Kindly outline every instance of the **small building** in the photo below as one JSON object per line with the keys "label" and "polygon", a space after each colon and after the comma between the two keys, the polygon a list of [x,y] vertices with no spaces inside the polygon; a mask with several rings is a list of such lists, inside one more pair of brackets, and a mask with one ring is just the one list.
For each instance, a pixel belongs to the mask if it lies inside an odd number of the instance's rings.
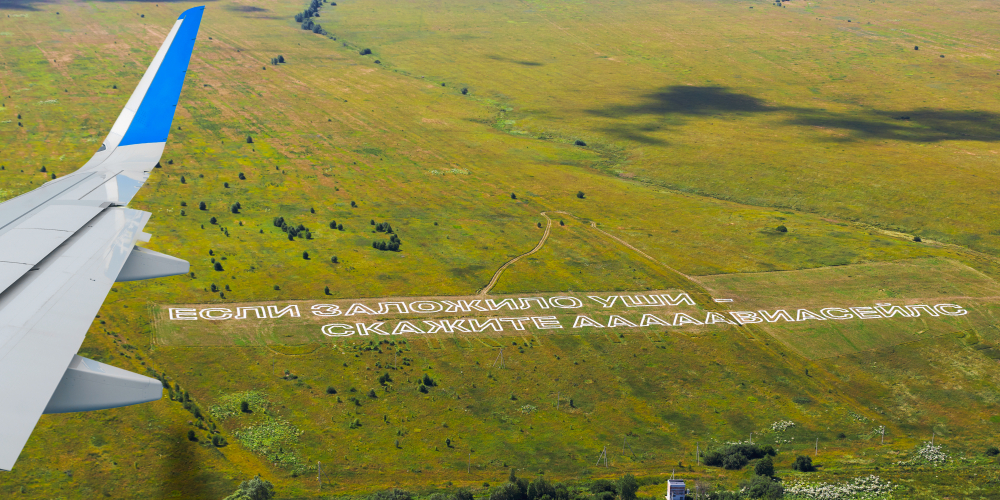
{"label": "small building", "polygon": [[683,480],[675,479],[670,479],[668,482],[668,490],[664,500],[684,500],[687,494],[687,490],[685,486],[685,482]]}

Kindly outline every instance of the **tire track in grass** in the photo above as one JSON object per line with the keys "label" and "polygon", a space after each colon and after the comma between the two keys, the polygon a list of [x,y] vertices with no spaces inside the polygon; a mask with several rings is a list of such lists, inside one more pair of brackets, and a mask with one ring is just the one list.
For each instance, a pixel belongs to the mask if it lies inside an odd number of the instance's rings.
{"label": "tire track in grass", "polygon": [[496,284],[504,270],[522,258],[529,256],[541,250],[549,235],[551,230],[552,220],[548,217],[547,212],[541,212],[541,215],[546,218],[547,223],[545,229],[541,238],[534,248],[523,254],[514,257],[506,262],[496,271],[488,284],[477,292],[477,295],[485,296]]}

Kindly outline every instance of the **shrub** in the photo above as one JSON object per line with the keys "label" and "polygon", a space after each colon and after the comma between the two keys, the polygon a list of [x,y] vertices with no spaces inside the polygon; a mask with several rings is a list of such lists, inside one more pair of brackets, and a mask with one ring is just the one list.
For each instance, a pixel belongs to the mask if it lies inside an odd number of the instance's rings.
{"label": "shrub", "polygon": [[377,398],[377,395],[374,389],[370,389],[368,393],[368,397],[373,399]]}
{"label": "shrub", "polygon": [[428,393],[428,390],[426,386],[422,384],[420,384],[418,388],[419,392],[424,393]]}
{"label": "shrub", "polygon": [[205,211],[203,210],[207,210],[207,206],[205,202],[203,201],[202,200],[199,204],[199,209]]}
{"label": "shrub", "polygon": [[186,184],[186,180],[184,176],[181,176],[180,181],[182,184]]}
{"label": "shrub", "polygon": [[738,470],[743,468],[750,461],[744,455],[740,454],[731,454],[724,456],[722,463],[722,468],[729,470]]}
{"label": "shrub", "polygon": [[330,228],[332,229],[336,229],[337,227],[337,225],[335,221],[331,221],[329,225]]}
{"label": "shrub", "polygon": [[985,454],[986,456],[991,457],[995,456],[1000,455],[1000,449],[994,446],[993,446],[986,448]]}
{"label": "shrub", "polygon": [[241,180],[246,180],[245,174],[241,172],[238,177],[240,181]]}
{"label": "shrub", "polygon": [[209,222],[214,225],[217,224],[217,218],[213,216],[210,220]]}
{"label": "shrub", "polygon": [[198,440],[194,430],[188,430],[187,435],[188,440],[191,441],[197,442]]}
{"label": "shrub", "polygon": [[386,490],[384,491],[375,493],[369,496],[367,500],[413,500],[413,496],[410,492],[396,488]]}
{"label": "shrub", "polygon": [[250,480],[242,482],[239,486],[236,492],[235,492],[223,500],[243,500],[247,499],[260,500],[270,500],[275,496],[273,485],[268,481],[261,479],[259,475]]}
{"label": "shrub", "polygon": [[224,188],[229,188],[229,184],[228,182],[224,182]]}
{"label": "shrub", "polygon": [[810,472],[815,471],[815,467],[813,466],[811,457],[805,456],[797,456],[792,466],[793,470],[804,472]]}
{"label": "shrub", "polygon": [[913,239],[914,242],[920,242],[922,241],[920,237],[919,236],[915,236]]}
{"label": "shrub", "polygon": [[215,262],[213,267],[215,271],[222,271],[224,270],[223,267],[219,261]]}
{"label": "shrub", "polygon": [[755,465],[754,470],[755,474],[759,476],[774,477],[774,469],[773,462],[770,456],[766,456],[762,459]]}
{"label": "shrub", "polygon": [[587,146],[587,145],[584,141],[577,139],[576,141],[575,139],[574,145],[579,146]]}
{"label": "shrub", "polygon": [[309,255],[307,251],[304,251],[302,255],[303,259],[308,260],[309,260]]}
{"label": "shrub", "polygon": [[360,51],[359,52],[360,55],[368,55],[372,53],[370,49],[369,48],[365,48]]}
{"label": "shrub", "polygon": [[618,482],[618,486],[619,496],[621,500],[636,500],[636,493],[639,487],[639,485],[635,477],[631,474],[625,474]]}
{"label": "shrub", "polygon": [[748,482],[742,483],[740,488],[744,493],[746,498],[761,499],[778,499],[783,498],[784,492],[784,488],[779,481],[768,476],[758,475]]}
{"label": "shrub", "polygon": [[780,225],[775,228],[775,230],[778,232],[783,233],[787,233],[788,230],[787,230],[786,226],[782,225]]}
{"label": "shrub", "polygon": [[577,195],[575,196],[579,199],[584,199],[585,197],[585,193],[582,191],[578,191]]}
{"label": "shrub", "polygon": [[516,194],[512,192],[510,196],[511,196],[511,199],[517,199]]}
{"label": "shrub", "polygon": [[330,295],[330,291],[329,286],[326,286],[324,289],[324,294],[326,295]]}
{"label": "shrub", "polygon": [[331,260],[331,262],[336,264],[337,263],[339,262],[337,256],[333,256]]}
{"label": "shrub", "polygon": [[246,401],[241,401],[240,406],[240,411],[243,413],[251,413],[251,411],[249,407],[249,403]]}
{"label": "shrub", "polygon": [[422,378],[422,382],[424,385],[432,387],[437,385],[435,381],[427,374],[425,373]]}
{"label": "shrub", "polygon": [[463,95],[467,95],[468,93],[468,88],[464,87],[463,87],[461,91],[461,92]]}
{"label": "shrub", "polygon": [[248,144],[252,144],[253,142],[252,136],[248,135],[246,141]]}
{"label": "shrub", "polygon": [[334,387],[330,386],[329,385],[326,389],[326,393],[332,395],[337,393],[336,389]]}

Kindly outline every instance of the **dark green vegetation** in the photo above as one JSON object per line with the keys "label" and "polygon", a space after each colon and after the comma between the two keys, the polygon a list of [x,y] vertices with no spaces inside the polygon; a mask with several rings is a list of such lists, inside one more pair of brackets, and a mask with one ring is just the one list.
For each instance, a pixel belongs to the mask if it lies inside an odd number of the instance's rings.
{"label": "dark green vegetation", "polygon": [[[192,261],[191,275],[115,286],[83,346],[82,355],[137,371],[156,370],[174,394],[156,403],[89,414],[44,416],[14,471],[0,477],[0,497],[223,498],[260,473],[283,498],[368,493],[396,485],[423,497],[464,487],[479,499],[507,489],[509,469],[596,496],[623,495],[618,485],[588,488],[595,478],[635,474],[639,497],[660,496],[671,469],[692,482],[772,491],[764,460],[741,454],[749,463],[733,470],[697,463],[696,452],[747,439],[776,450],[771,471],[787,485],[799,481],[839,482],[874,473],[898,484],[901,498],[991,497],[1000,485],[993,448],[999,424],[996,313],[1000,216],[994,204],[997,181],[996,8],[991,2],[845,2],[655,1],[486,3],[363,0],[315,5],[296,0],[261,4],[209,3],[166,155],[132,205],[153,212],[150,247]],[[975,311],[965,319],[878,323],[855,328],[779,326],[670,331],[471,338],[348,339],[311,344],[264,322],[252,324],[260,341],[234,342],[221,330],[216,347],[157,344],[153,324],[158,304],[475,294],[505,262],[532,249],[549,230],[545,246],[505,270],[493,292],[687,289],[703,308],[727,309],[710,299],[727,294],[737,309],[810,307],[831,301],[898,302],[949,298]],[[177,14],[194,3],[30,3],[0,4],[0,199],[11,197],[82,165],[99,145]],[[931,463],[918,451],[933,433],[948,460]],[[372,242],[389,244],[403,233],[405,251],[374,251]],[[798,456],[811,457],[815,472],[793,471]],[[606,446],[609,467],[594,465]],[[493,366],[503,344],[505,368]],[[315,463],[324,464],[321,492]]]}

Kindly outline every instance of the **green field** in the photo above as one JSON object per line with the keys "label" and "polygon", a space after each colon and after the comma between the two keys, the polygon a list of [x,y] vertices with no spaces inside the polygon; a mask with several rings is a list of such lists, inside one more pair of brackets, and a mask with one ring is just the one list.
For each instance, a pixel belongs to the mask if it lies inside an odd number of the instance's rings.
{"label": "green field", "polygon": [[[131,370],[162,375],[172,388],[160,402],[93,413],[43,416],[13,472],[0,475],[0,496],[35,498],[221,498],[258,473],[274,483],[281,499],[361,495],[398,485],[424,495],[464,485],[484,499],[510,472],[579,484],[629,472],[642,478],[641,496],[660,496],[673,469],[686,479],[731,488],[753,473],[696,465],[695,450],[748,438],[779,447],[775,465],[787,484],[805,481],[839,482],[874,473],[898,485],[896,498],[1000,498],[1000,467],[983,453],[1000,430],[997,312],[1000,271],[1000,223],[996,208],[998,119],[996,10],[991,2],[894,1],[704,1],[524,2],[347,0],[321,8],[324,35],[300,29],[293,18],[305,1],[208,2],[167,150],[132,207],[152,211],[150,248],[191,261],[193,275],[116,285],[91,329],[81,354]],[[0,2],[0,200],[79,168],[98,147],[173,22],[190,2]],[[294,324],[267,322],[171,325],[164,308],[455,298],[643,293],[658,290],[689,292],[699,314],[764,309],[954,303],[969,309],[969,316],[680,328],[597,329],[541,333],[323,339],[311,317]],[[951,459],[944,465],[902,465],[932,433]],[[375,250],[371,242],[390,239],[373,224],[388,221],[402,242],[401,252]],[[819,439],[818,473],[792,472],[794,456],[811,452]],[[273,219],[307,227],[312,237],[289,240]],[[610,467],[593,465],[606,445]],[[485,296],[476,295],[512,259]],[[418,390],[424,373],[438,385]],[[772,429],[778,421],[796,422],[783,432]],[[885,444],[872,431],[885,425]]]}

